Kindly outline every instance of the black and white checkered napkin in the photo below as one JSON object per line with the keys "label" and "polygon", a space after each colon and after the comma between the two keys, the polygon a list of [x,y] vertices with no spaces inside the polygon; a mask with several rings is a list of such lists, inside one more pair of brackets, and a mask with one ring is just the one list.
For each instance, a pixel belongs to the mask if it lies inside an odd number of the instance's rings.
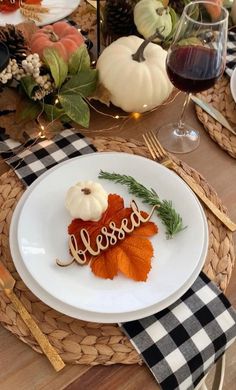
{"label": "black and white checkered napkin", "polygon": [[[233,341],[236,336],[236,314],[228,301],[216,286],[202,273],[185,295],[170,307],[156,314],[138,321],[129,322],[121,325],[135,347],[141,355],[153,374],[164,390],[184,389],[192,389],[200,380],[211,366],[224,352]],[[30,185],[33,181],[48,169],[69,158],[96,151],[94,147],[80,134],[74,132],[70,129],[66,129],[52,140],[44,140],[35,144],[30,140],[28,149],[23,148],[2,134],[1,155],[15,171],[19,178],[23,180],[26,185]],[[8,150],[14,147],[13,151]]]}
{"label": "black and white checkered napkin", "polygon": [[23,148],[19,144],[13,143],[7,136],[1,143],[4,147],[0,148],[1,152],[1,156],[13,169],[19,178],[28,186],[43,173],[58,163],[77,156],[90,153],[96,151],[96,148],[91,144],[81,134],[77,133],[70,129],[66,129],[59,134],[55,136],[53,140],[42,140],[34,144],[34,140],[30,140]]}
{"label": "black and white checkered napkin", "polygon": [[141,355],[163,390],[172,390],[177,389],[182,390],[193,389],[200,381],[213,364],[236,339],[236,313],[222,292],[208,278],[204,273],[201,273],[190,289],[178,300],[172,305],[166,309],[156,314],[143,319],[122,324],[121,327],[130,339],[134,346]]}
{"label": "black and white checkered napkin", "polygon": [[230,78],[236,65],[236,33],[232,32],[229,32],[228,35],[227,49],[226,64],[225,72],[227,73]]}

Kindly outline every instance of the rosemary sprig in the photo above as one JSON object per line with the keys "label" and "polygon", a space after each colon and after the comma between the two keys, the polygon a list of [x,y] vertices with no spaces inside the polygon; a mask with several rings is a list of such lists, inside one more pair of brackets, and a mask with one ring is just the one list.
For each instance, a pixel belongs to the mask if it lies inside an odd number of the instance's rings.
{"label": "rosemary sprig", "polygon": [[162,221],[166,228],[166,232],[167,238],[172,238],[176,234],[184,229],[183,222],[181,217],[176,211],[173,207],[171,201],[164,200],[160,200],[158,195],[154,189],[148,189],[140,183],[136,181],[133,177],[127,175],[123,175],[119,174],[106,172],[101,170],[98,177],[101,179],[105,179],[117,183],[122,184],[127,186],[129,193],[138,197],[142,198],[143,202],[150,205],[150,206],[159,205],[157,212],[158,215]]}

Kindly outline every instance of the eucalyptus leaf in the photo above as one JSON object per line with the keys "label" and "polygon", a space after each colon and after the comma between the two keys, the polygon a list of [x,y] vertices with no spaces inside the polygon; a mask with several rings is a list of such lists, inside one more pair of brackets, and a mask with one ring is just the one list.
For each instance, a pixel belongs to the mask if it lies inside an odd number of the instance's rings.
{"label": "eucalyptus leaf", "polygon": [[50,48],[46,48],[43,53],[44,60],[46,64],[49,68],[50,70],[55,83],[56,88],[60,88],[62,84],[65,80],[67,76],[68,72],[68,66],[66,62],[64,60],[58,53],[56,49]]}
{"label": "eucalyptus leaf", "polygon": [[88,69],[86,71],[82,71],[78,74],[71,77],[63,86],[60,91],[60,95],[73,95],[73,94],[85,96],[85,97],[91,95],[96,89],[97,84],[98,80],[98,70]]}
{"label": "eucalyptus leaf", "polygon": [[68,65],[69,73],[69,74],[74,75],[82,71],[90,68],[90,58],[87,49],[85,45],[82,45],[70,56]]}
{"label": "eucalyptus leaf", "polygon": [[27,98],[22,98],[16,108],[16,121],[19,123],[29,121],[35,119],[40,113],[42,111],[41,106],[39,103],[34,101]]}
{"label": "eucalyptus leaf", "polygon": [[89,108],[87,104],[80,95],[59,95],[58,97],[61,104],[66,114],[69,117],[75,122],[87,128],[89,126],[90,114]]}
{"label": "eucalyptus leaf", "polygon": [[70,119],[65,113],[64,109],[60,107],[56,107],[55,105],[49,104],[44,104],[43,107],[48,119],[51,122],[57,119],[63,122],[69,122],[70,120]]}
{"label": "eucalyptus leaf", "polygon": [[35,89],[39,87],[38,85],[32,76],[24,76],[26,77],[22,77],[20,81],[20,85],[21,85],[24,91],[29,98],[32,98],[33,94],[34,96]]}

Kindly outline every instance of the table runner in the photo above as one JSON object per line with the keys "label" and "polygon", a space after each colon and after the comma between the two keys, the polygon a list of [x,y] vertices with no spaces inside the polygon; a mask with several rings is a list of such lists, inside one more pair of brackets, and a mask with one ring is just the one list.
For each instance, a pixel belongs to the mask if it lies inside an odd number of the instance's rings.
{"label": "table runner", "polygon": [[[207,355],[203,355],[207,344],[202,344],[202,339],[196,336],[197,332],[193,334],[189,333],[188,329],[184,327],[184,334],[183,343],[187,346],[185,358],[188,363],[181,370],[181,375],[179,375],[179,367],[175,365],[178,360],[168,358],[164,360],[170,371],[167,380],[166,371],[163,367],[163,361],[158,359],[161,353],[157,353],[159,347],[158,334],[163,336],[163,332],[159,333],[161,321],[165,318],[166,310],[170,311],[174,319],[172,330],[163,344],[173,346],[174,341],[175,348],[172,352],[172,357],[179,353],[180,348],[179,341],[183,334],[179,333],[178,315],[174,306],[144,320],[123,324],[122,328],[131,339],[134,346],[143,357],[150,369],[164,389],[170,390],[176,387],[170,387],[170,379],[173,385],[177,382],[179,388],[188,388],[187,384],[192,386],[198,383],[206,371],[223,352],[233,340],[236,334],[236,328],[235,324],[236,318],[234,311],[225,297],[223,300],[223,306],[217,303],[217,298],[221,303],[223,294],[217,289],[219,298],[215,295],[210,294],[211,299],[205,302],[203,301],[202,310],[197,310],[197,315],[186,303],[182,297],[184,307],[179,302],[175,303],[182,313],[183,308],[188,307],[189,322],[192,324],[199,322],[198,315],[202,318],[209,312],[209,306],[212,300],[220,310],[218,314],[222,320],[218,323],[215,319],[210,316],[211,320],[206,324],[209,335],[216,333],[211,331],[217,328],[219,338],[214,351],[210,348],[210,357],[205,361]],[[73,133],[69,128],[59,135],[52,141],[45,140],[38,143],[20,154],[5,150],[3,157],[7,158],[7,162],[14,168],[16,173],[27,185],[31,182],[43,172],[59,162],[66,159],[66,152],[68,152],[68,158],[85,153],[95,151],[95,149],[82,135]],[[143,344],[144,337],[143,332],[137,332],[137,323],[139,329],[147,329],[145,333],[152,337],[151,352],[154,351],[153,357],[148,346],[148,352]],[[212,290],[211,283],[201,274],[195,283],[202,280],[205,284],[204,296],[206,296],[208,289]],[[192,296],[193,306],[197,304],[197,288],[193,286],[188,293]],[[192,356],[189,361],[189,353],[192,349],[192,343],[196,338],[196,346],[193,352],[195,357]],[[49,150],[55,153],[56,158],[52,162],[52,158],[48,158]],[[206,338],[210,346],[215,345],[213,339],[206,335]],[[68,140],[72,141],[73,145],[79,147],[76,151],[70,148]],[[5,138],[5,144],[11,145],[10,140]],[[149,334],[150,328],[150,321],[152,324],[152,333]],[[229,323],[228,328],[223,326],[224,322]],[[192,364],[192,373],[187,367]],[[158,332],[155,331],[154,326],[158,325]],[[137,334],[133,337],[134,333],[128,333],[132,330]],[[58,146],[62,146],[62,150],[58,150]],[[157,360],[153,367],[153,359]],[[36,172],[32,174],[34,168]],[[28,163],[30,167],[30,174],[29,171]],[[144,325],[147,321],[148,326]],[[201,358],[201,351],[203,354]]]}

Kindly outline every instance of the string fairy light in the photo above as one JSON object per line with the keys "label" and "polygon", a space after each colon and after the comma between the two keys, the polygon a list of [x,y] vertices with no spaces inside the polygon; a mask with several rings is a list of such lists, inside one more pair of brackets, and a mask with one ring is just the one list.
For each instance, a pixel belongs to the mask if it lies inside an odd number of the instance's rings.
{"label": "string fairy light", "polygon": [[131,114],[134,119],[139,119],[141,117],[141,113],[137,112],[134,112]]}
{"label": "string fairy light", "polygon": [[39,134],[38,134],[40,139],[45,139],[46,138],[45,131],[45,127],[44,126],[40,124],[40,129]]}
{"label": "string fairy light", "polygon": [[[115,120],[115,124],[105,128],[97,129],[76,128],[76,130],[85,133],[100,133],[115,130],[115,129],[122,130],[125,125],[131,120],[137,121],[146,116],[160,109],[160,108],[170,104],[174,102],[177,96],[182,92],[175,90],[172,97],[168,99],[160,105],[148,111],[142,113],[136,112],[128,113],[124,115],[114,114],[108,113],[101,110],[93,105],[91,101],[87,97],[85,100],[92,110],[99,114],[99,115],[107,117]],[[54,132],[52,124],[60,119],[60,116],[56,117],[45,126],[40,123],[40,119],[43,114],[44,110],[44,102],[43,100],[42,109],[37,118],[36,122],[38,123],[39,127],[38,137],[41,139],[44,139],[58,132],[57,128]],[[59,103],[58,97],[56,97],[54,103],[55,105]],[[148,104],[144,104],[143,107],[146,108]],[[119,121],[119,123],[116,122]]]}

